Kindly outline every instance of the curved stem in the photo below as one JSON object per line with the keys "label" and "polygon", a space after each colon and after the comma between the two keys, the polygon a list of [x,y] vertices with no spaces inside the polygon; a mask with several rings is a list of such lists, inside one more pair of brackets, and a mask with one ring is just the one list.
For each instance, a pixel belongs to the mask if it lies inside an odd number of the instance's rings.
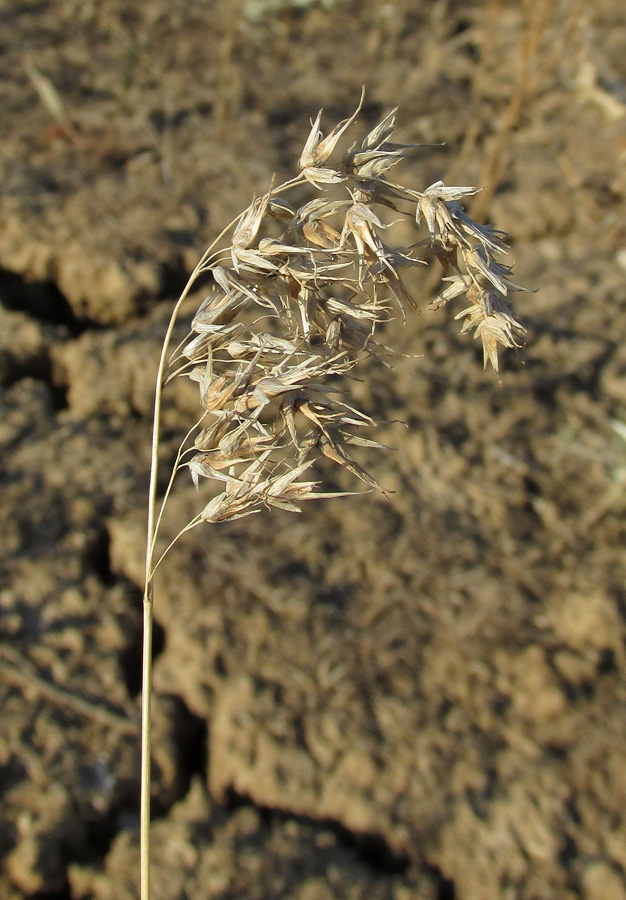
{"label": "curved stem", "polygon": [[203,520],[201,515],[197,515],[175,536],[163,552],[154,565],[153,572],[155,572],[165,557],[171,549],[183,535],[194,528],[202,522]]}
{"label": "curved stem", "polygon": [[[142,689],[141,716],[141,787],[140,812],[140,900],[150,900],[150,883],[149,872],[150,856],[151,716],[153,613],[154,594],[153,579],[156,568],[154,561],[155,542],[163,511],[156,515],[156,499],[162,394],[165,381],[164,376],[167,365],[167,356],[173,332],[181,306],[199,276],[211,268],[210,262],[219,254],[215,248],[242,216],[237,216],[226,226],[205,251],[190,277],[172,312],[162,347],[156,382],[153,421],[149,491],[148,498],[148,515],[143,608]],[[178,538],[198,522],[193,519],[166,549],[157,562],[157,566]],[[301,175],[279,188],[275,193],[291,188],[303,180]],[[174,469],[174,476],[179,459]]]}
{"label": "curved stem", "polygon": [[[167,501],[169,497],[176,475],[179,470],[181,460],[185,453],[193,451],[193,447],[184,449],[187,441],[196,428],[200,426],[206,413],[194,425],[187,433],[179,447],[176,459],[173,465],[169,481],[163,498],[160,507],[154,528],[156,537],[161,522]],[[152,569],[152,576],[156,570],[156,564]]]}
{"label": "curved stem", "polygon": [[153,567],[154,545],[156,537],[155,522],[156,493],[158,469],[158,455],[163,378],[168,348],[179,311],[198,275],[197,268],[192,274],[177,302],[172,313],[162,348],[156,382],[153,423],[149,494],[148,499],[148,518],[143,613],[142,688],[141,731],[141,788],[140,811],[140,887],[142,900],[149,900],[150,895],[149,876],[150,783],[151,744],[150,740],[151,710],[153,607]]}

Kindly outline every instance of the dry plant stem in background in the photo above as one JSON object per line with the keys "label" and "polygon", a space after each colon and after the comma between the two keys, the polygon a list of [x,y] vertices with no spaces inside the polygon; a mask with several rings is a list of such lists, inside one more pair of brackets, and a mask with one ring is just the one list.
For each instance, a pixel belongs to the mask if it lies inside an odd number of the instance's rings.
{"label": "dry plant stem in background", "polygon": [[[162,349],[155,396],[144,599],[141,810],[141,900],[149,900],[150,724],[153,582],[155,571],[169,547],[156,559],[155,550],[158,530],[174,478],[182,468],[188,469],[200,496],[199,512],[174,539],[202,522],[221,523],[273,507],[298,512],[303,501],[340,495],[319,491],[319,481],[308,480],[311,468],[323,458],[336,462],[373,490],[378,484],[353,456],[355,448],[383,446],[366,435],[374,420],[351,403],[348,388],[355,369],[370,357],[386,362],[394,352],[380,341],[381,326],[399,309],[418,307],[402,279],[402,271],[437,257],[444,269],[444,288],[433,307],[463,297],[466,305],[455,317],[482,342],[485,363],[498,370],[498,345],[519,348],[524,331],[511,309],[510,294],[519,288],[510,280],[510,268],[501,261],[506,254],[505,235],[491,226],[475,224],[459,201],[478,192],[474,187],[446,187],[440,180],[421,191],[389,179],[388,174],[395,165],[414,156],[422,146],[394,141],[396,109],[341,155],[336,148],[357,119],[361,103],[354,114],[323,136],[318,113],[299,160],[300,175],[258,197],[206,250],[174,308]],[[199,417],[181,443],[159,513],[155,504],[162,390],[175,377],[190,377],[199,387]],[[189,337],[169,356],[172,333],[182,303],[200,276],[211,277],[210,291],[193,318]],[[416,237],[409,247],[398,247],[391,237],[398,220],[411,221]],[[292,205],[283,195],[297,188],[313,195],[299,206]]]}

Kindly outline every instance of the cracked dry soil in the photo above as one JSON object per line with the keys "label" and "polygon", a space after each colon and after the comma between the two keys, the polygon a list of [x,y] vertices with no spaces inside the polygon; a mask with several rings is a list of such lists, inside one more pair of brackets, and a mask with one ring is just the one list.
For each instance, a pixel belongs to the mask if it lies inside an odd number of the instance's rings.
{"label": "cracked dry soil", "polygon": [[[352,110],[365,81],[364,121],[373,123],[398,103],[404,140],[436,144],[417,158],[411,177],[419,188],[436,180],[485,186],[483,218],[510,232],[518,279],[539,292],[519,296],[518,311],[528,327],[528,347],[503,359],[502,385],[481,367],[477,349],[445,312],[426,311],[398,334],[405,352],[392,373],[375,370],[360,390],[372,413],[388,422],[379,434],[397,450],[371,461],[370,471],[396,493],[310,505],[300,517],[275,512],[189,534],[173,551],[158,581],[155,689],[153,887],[155,900],[222,898],[313,900],[626,900],[626,562],[624,553],[626,490],[626,26],[618,0],[497,2],[335,0],[327,3],[105,2],[7,0],[0,9],[0,87],[4,120],[0,184],[0,480],[0,896],[5,900],[128,900],[137,896],[138,712],[141,586],[152,383],[167,311],[203,246],[271,180],[290,174],[319,106],[332,124]],[[195,416],[196,390],[180,383],[167,399],[164,454],[170,455]],[[194,489],[181,478],[166,525],[172,536],[194,509]],[[56,92],[56,119],[32,83],[32,65]],[[420,286],[426,308],[437,275],[429,271]]]}

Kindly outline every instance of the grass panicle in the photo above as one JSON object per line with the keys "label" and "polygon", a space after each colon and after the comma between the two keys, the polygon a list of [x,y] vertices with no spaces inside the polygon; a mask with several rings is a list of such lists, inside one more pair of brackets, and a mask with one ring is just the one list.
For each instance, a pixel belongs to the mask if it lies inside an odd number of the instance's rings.
{"label": "grass panicle", "polygon": [[[222,491],[205,505],[196,521],[222,522],[260,511],[264,507],[298,510],[300,502],[317,497],[316,482],[300,480],[321,455],[348,469],[370,487],[378,486],[352,457],[353,447],[377,444],[359,434],[373,424],[371,418],[347,402],[340,388],[365,356],[389,356],[389,349],[377,339],[380,328],[398,306],[418,307],[402,280],[402,269],[421,265],[435,254],[445,269],[444,289],[434,306],[462,297],[467,304],[456,317],[482,341],[485,361],[498,370],[498,346],[519,347],[524,330],[511,310],[510,294],[519,288],[510,280],[510,268],[499,261],[506,253],[504,233],[472,221],[459,202],[478,190],[472,187],[446,187],[439,181],[420,192],[387,179],[392,166],[418,152],[421,146],[390,141],[395,132],[395,110],[333,163],[338,142],[357,119],[361,104],[354,114],[322,137],[319,111],[299,160],[301,178],[270,189],[243,212],[233,227],[230,245],[220,248],[202,271],[211,275],[214,283],[192,322],[190,336],[170,364],[198,384],[202,419],[192,443],[178,463],[188,467],[197,487],[205,480],[222,484]],[[409,250],[392,245],[382,237],[394,227],[382,220],[387,209],[416,223],[416,242]],[[315,196],[296,209],[281,195],[304,180],[315,189]],[[419,228],[427,230],[427,240],[419,242]]]}
{"label": "grass panicle", "polygon": [[[195,517],[180,534],[203,522],[223,523],[271,508],[299,512],[302,502],[339,494],[321,490],[311,471],[323,457],[346,469],[370,489],[379,485],[353,456],[358,447],[382,447],[367,434],[375,422],[351,402],[347,388],[362,360],[373,357],[385,362],[392,352],[380,339],[381,327],[398,313],[420,305],[403,280],[403,272],[437,258],[444,269],[443,290],[432,305],[439,308],[453,300],[464,303],[456,318],[483,343],[484,362],[498,371],[498,347],[518,348],[525,332],[512,309],[511,294],[522,289],[511,280],[511,269],[506,263],[506,235],[491,226],[474,223],[461,204],[478,190],[474,187],[445,186],[440,180],[420,191],[390,179],[391,169],[420,152],[421,146],[396,141],[396,109],[341,154],[338,146],[356,126],[363,98],[354,113],[323,136],[320,112],[313,123],[299,160],[300,174],[281,185],[273,184],[222,232],[201,258],[173,312],[163,347],[156,389],[144,605],[144,663],[142,781],[142,900],[148,900],[150,747],[149,702],[153,576],[159,561],[154,554],[157,534],[175,474],[185,467],[199,491],[208,490]],[[182,443],[158,515],[156,511],[156,482],[161,398],[164,385],[173,377],[190,377],[199,387],[199,418]],[[188,337],[168,360],[170,339],[183,300],[200,277],[212,280],[208,294],[195,314]],[[392,238],[399,220],[415,232],[410,247],[397,246]],[[285,199],[288,192],[304,199],[298,206]]]}

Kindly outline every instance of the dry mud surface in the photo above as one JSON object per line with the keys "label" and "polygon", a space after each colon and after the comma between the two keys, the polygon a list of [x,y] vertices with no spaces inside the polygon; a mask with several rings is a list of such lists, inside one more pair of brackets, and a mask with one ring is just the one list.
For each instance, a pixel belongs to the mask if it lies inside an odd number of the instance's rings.
{"label": "dry mud surface", "polygon": [[[436,900],[626,900],[626,528],[626,26],[621,2],[415,2],[102,2],[6,0],[0,7],[0,104],[3,120],[0,166],[1,591],[0,596],[0,896],[6,900],[128,900],[137,896],[138,710],[141,584],[152,382],[168,311],[203,246],[271,180],[292,173],[312,117],[322,105],[331,124],[351,112],[365,81],[364,121],[372,125],[398,103],[404,141],[447,143],[423,151],[410,172],[416,188],[437,180],[485,186],[480,214],[511,233],[517,279],[539,291],[518,296],[518,311],[529,331],[526,349],[504,354],[502,382],[482,369],[478,348],[446,311],[428,311],[437,273],[423,276],[423,315],[408,319],[394,373],[375,369],[360,398],[377,417],[409,424],[382,426],[382,439],[398,449],[371,460],[372,473],[394,492],[309,505],[300,517],[277,511],[191,533],[174,550],[158,578],[154,770],[154,900],[241,898]],[[164,455],[195,419],[196,391],[183,385],[166,401]],[[181,478],[165,528],[171,537],[194,511],[194,489]]]}

